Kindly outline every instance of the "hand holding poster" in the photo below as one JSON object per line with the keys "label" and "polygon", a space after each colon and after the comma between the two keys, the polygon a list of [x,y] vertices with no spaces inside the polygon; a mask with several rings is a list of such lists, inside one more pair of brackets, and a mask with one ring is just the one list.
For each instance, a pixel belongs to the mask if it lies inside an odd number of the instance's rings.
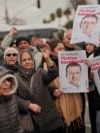
{"label": "hand holding poster", "polygon": [[100,5],[82,5],[78,6],[75,16],[74,22],[73,25],[73,30],[71,40],[72,45],[74,43],[86,42],[90,42],[96,44],[100,43],[100,29],[99,31],[100,27]]}
{"label": "hand holding poster", "polygon": [[96,85],[97,89],[100,95],[100,56],[96,56],[98,57],[94,57],[91,61],[91,70],[94,74],[94,78],[93,76],[94,80],[94,81]]}
{"label": "hand holding poster", "polygon": [[60,87],[64,93],[72,93],[87,92],[89,91],[88,82],[88,66],[85,64],[86,54],[84,50],[79,50],[81,51],[68,51],[60,52],[58,53],[59,61],[59,71],[60,83]]}

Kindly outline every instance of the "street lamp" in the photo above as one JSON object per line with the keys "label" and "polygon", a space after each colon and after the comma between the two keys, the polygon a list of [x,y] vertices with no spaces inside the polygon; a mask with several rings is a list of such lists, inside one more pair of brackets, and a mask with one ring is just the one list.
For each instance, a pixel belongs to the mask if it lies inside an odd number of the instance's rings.
{"label": "street lamp", "polygon": [[37,8],[41,8],[41,5],[40,0],[37,0]]}
{"label": "street lamp", "polygon": [[98,0],[98,4],[100,4],[100,0]]}
{"label": "street lamp", "polygon": [[12,18],[9,17],[7,4],[7,0],[5,0],[5,19],[7,24],[12,24],[13,22],[17,22],[15,21],[19,19],[16,17],[16,16],[22,12],[26,10],[24,9],[27,9],[32,6],[36,6],[39,10],[41,7],[41,5],[40,0],[37,0],[37,3],[35,4],[28,5],[23,8],[16,13]]}
{"label": "street lamp", "polygon": [[3,19],[5,19],[7,24],[9,24],[10,20],[10,18],[8,12],[7,4],[7,0],[5,0],[5,18]]}

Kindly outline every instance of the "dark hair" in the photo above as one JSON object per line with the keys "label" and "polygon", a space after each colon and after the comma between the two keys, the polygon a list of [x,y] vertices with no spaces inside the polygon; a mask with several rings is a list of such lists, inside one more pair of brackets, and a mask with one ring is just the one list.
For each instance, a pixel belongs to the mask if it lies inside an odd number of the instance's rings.
{"label": "dark hair", "polygon": [[13,47],[14,44],[16,44],[16,40],[12,40],[9,46],[9,47]]}
{"label": "dark hair", "polygon": [[75,62],[71,63],[69,63],[66,67],[66,73],[69,67],[72,67],[77,66],[81,69],[79,70],[82,70],[81,65]]}
{"label": "dark hair", "polygon": [[80,24],[80,28],[82,24],[82,23],[85,18],[90,18],[91,17],[95,18],[98,23],[98,17],[94,14],[90,14],[88,15],[87,15],[82,18]]}
{"label": "dark hair", "polygon": [[4,38],[0,36],[0,40],[3,40]]}
{"label": "dark hair", "polygon": [[31,34],[32,35],[28,35],[27,37],[31,42],[32,37],[35,37],[35,35]]}
{"label": "dark hair", "polygon": [[41,36],[38,34],[32,34],[26,37],[31,41],[32,37],[40,38],[39,37]]}
{"label": "dark hair", "polygon": [[60,40],[55,38],[54,38],[50,39],[50,41],[48,43],[51,50],[52,52],[54,49],[58,44],[59,43],[64,43]]}
{"label": "dark hair", "polygon": [[28,38],[24,37],[19,37],[18,39],[17,37],[16,44],[17,48],[18,47],[21,41],[25,41],[28,42],[29,46],[30,44],[30,42]]}

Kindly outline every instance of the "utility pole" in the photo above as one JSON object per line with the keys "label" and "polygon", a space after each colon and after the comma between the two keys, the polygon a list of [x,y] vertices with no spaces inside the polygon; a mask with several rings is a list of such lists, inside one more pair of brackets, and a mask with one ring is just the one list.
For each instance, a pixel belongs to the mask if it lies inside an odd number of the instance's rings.
{"label": "utility pole", "polygon": [[[6,22],[6,24],[12,24],[14,20],[15,22],[14,23],[19,21],[19,20],[16,16],[20,14],[22,12],[27,9],[31,6],[36,6],[39,10],[41,7],[41,5],[40,0],[36,0],[36,3],[34,4],[28,5],[23,8],[16,13],[11,19],[9,16],[8,8],[7,4],[7,0],[5,0],[5,18],[4,18]],[[21,18],[20,21],[22,21]],[[16,21],[16,20],[17,20],[18,21]]]}
{"label": "utility pole", "polygon": [[98,0],[98,4],[100,4],[100,0]]}
{"label": "utility pole", "polygon": [[37,8],[41,8],[41,5],[40,0],[37,0]]}
{"label": "utility pole", "polygon": [[5,16],[6,24],[9,24],[10,20],[9,13],[8,13],[7,0],[5,0]]}

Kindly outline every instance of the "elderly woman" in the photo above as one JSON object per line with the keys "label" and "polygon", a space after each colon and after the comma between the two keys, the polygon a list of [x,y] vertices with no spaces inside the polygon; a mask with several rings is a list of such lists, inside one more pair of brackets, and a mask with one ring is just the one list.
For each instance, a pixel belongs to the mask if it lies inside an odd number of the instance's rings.
{"label": "elderly woman", "polygon": [[15,73],[18,71],[17,62],[17,58],[18,52],[15,48],[11,47],[7,47],[9,48],[5,49],[4,54],[4,64],[3,65],[6,69],[11,70]]}
{"label": "elderly woman", "polygon": [[[21,51],[18,56],[18,65],[19,71],[17,75],[16,73],[16,76],[18,80],[18,86],[17,93],[19,97],[23,99],[23,104],[27,112],[29,109],[34,117],[35,114],[35,121],[38,127],[39,131],[39,133],[61,133],[62,129],[63,123],[56,109],[51,97],[47,88],[47,84],[48,84],[57,77],[58,74],[56,66],[50,58],[50,53],[48,48],[43,48],[42,51],[43,57],[44,57],[48,67],[48,71],[44,71],[43,69],[38,69],[40,70],[35,71],[35,67],[34,60],[30,52],[31,51],[26,50],[26,49]],[[23,115],[23,111],[19,114]]]}

